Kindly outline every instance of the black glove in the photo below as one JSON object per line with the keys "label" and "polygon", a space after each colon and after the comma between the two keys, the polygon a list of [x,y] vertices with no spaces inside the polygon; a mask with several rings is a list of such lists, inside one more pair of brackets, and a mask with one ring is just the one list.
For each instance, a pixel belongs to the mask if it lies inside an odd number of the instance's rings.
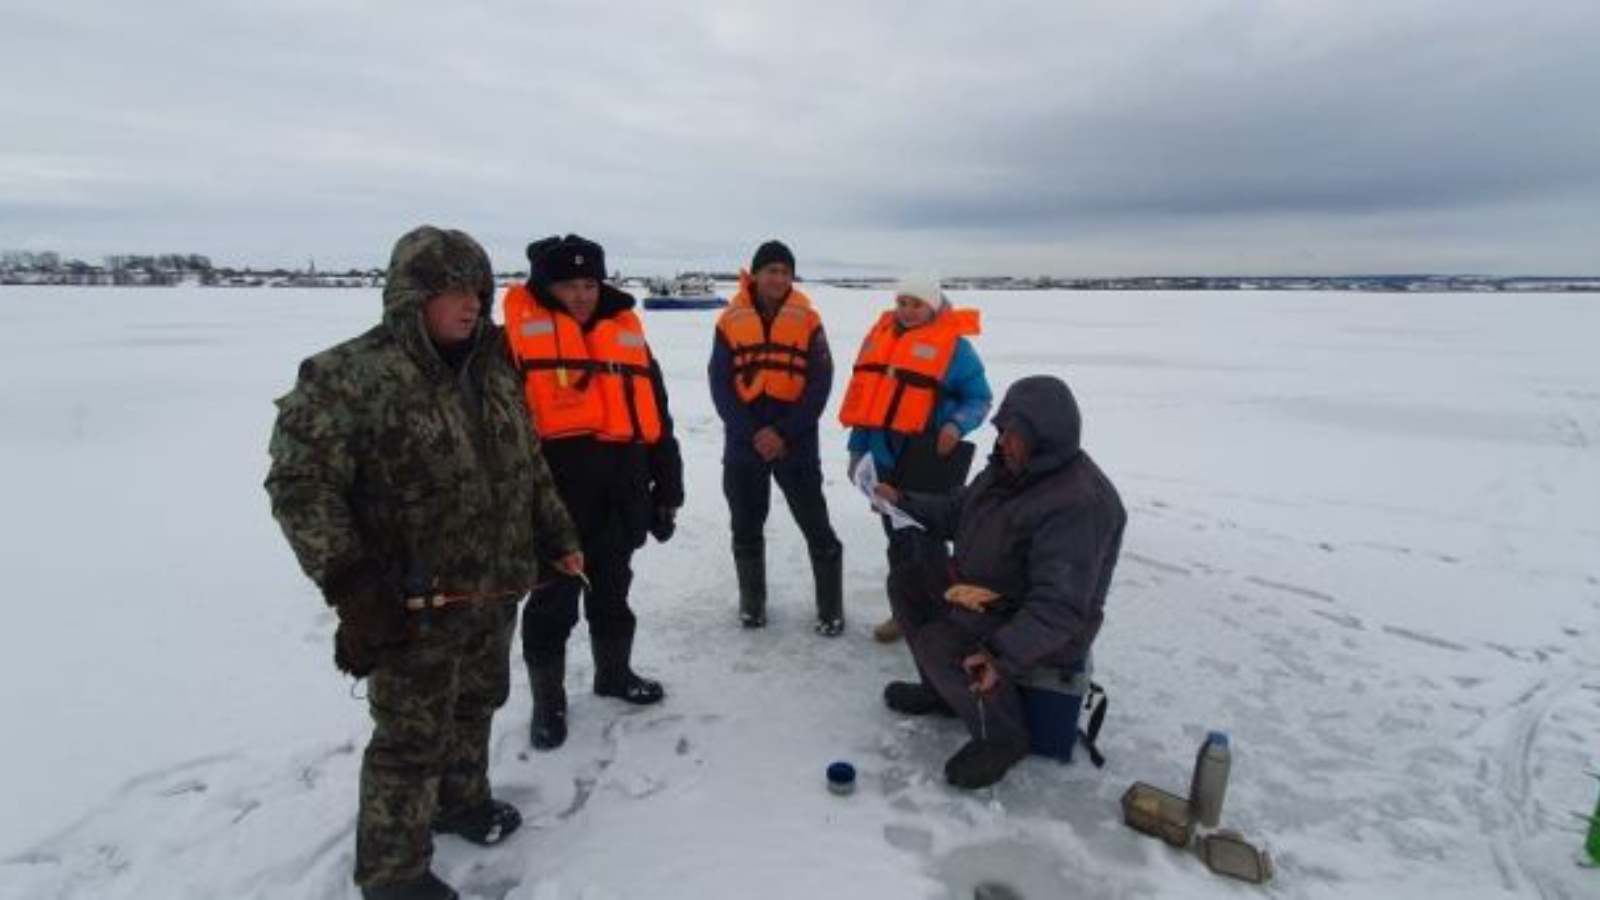
{"label": "black glove", "polygon": [[671,507],[657,506],[653,510],[649,532],[659,543],[665,543],[674,535],[676,527],[675,521],[677,510]]}

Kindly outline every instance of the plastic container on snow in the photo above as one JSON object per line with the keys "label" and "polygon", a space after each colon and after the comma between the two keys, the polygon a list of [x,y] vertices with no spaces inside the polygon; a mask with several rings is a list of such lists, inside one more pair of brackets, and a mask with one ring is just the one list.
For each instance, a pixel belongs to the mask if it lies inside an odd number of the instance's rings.
{"label": "plastic container on snow", "polygon": [[829,791],[836,795],[842,796],[852,794],[856,785],[856,770],[852,764],[842,761],[837,761],[830,764],[826,770],[826,778]]}

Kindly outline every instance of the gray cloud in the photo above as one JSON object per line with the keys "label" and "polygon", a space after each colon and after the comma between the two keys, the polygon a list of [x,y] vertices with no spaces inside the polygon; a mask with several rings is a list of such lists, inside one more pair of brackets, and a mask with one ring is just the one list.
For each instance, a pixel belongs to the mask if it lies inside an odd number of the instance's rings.
{"label": "gray cloud", "polygon": [[224,259],[368,265],[385,257],[391,238],[419,220],[446,222],[480,234],[503,267],[517,266],[528,237],[576,229],[603,239],[620,265],[636,268],[739,264],[759,239],[782,234],[820,269],[886,271],[917,264],[953,271],[1365,271],[1369,270],[1600,271],[1600,120],[1587,113],[1600,82],[1587,39],[1600,31],[1600,6],[1579,0],[1504,5],[1483,0],[1193,0],[1140,3],[829,2],[665,4],[337,2],[98,2],[0,12],[0,122],[0,246],[49,247],[90,256],[121,250],[196,250]]}

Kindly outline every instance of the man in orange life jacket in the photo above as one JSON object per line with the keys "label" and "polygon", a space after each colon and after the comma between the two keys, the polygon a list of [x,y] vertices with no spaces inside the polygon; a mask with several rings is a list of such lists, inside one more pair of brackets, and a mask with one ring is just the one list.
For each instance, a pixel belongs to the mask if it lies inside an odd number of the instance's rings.
{"label": "man in orange life jacket", "polygon": [[806,294],[793,288],[795,258],[788,247],[775,239],[759,246],[747,272],[741,273],[740,290],[718,320],[708,371],[709,388],[724,426],[723,487],[730,509],[733,551],[739,588],[740,623],[748,629],[765,626],[767,593],[763,529],[769,510],[771,481],[777,482],[806,541],[813,570],[818,634],[832,638],[843,632],[842,585],[842,546],[830,523],[823,491],[816,430],[832,385],[832,361],[821,320]]}
{"label": "man in orange life jacket", "polygon": [[505,326],[515,361],[522,367],[526,401],[557,487],[579,533],[590,583],[552,573],[523,609],[522,641],[535,703],[530,737],[536,750],[551,750],[566,739],[565,648],[583,596],[594,661],[593,692],[635,704],[653,704],[665,696],[661,683],[636,674],[630,664],[637,619],[628,604],[632,555],[650,533],[663,542],[670,538],[683,497],[682,464],[660,369],[650,352],[631,296],[605,283],[604,249],[592,241],[571,234],[529,244],[530,277],[526,285],[512,285],[505,294]]}
{"label": "man in orange life jacket", "polygon": [[[936,275],[915,272],[902,277],[895,286],[895,307],[883,313],[864,339],[840,413],[841,423],[852,428],[848,445],[852,470],[863,455],[872,456],[882,483],[899,484],[902,480],[901,464],[914,441],[933,441],[937,456],[946,458],[963,438],[981,425],[994,399],[983,366],[969,339],[980,331],[977,310],[952,308]],[[942,578],[949,557],[944,542],[916,528],[894,529],[884,520],[888,535],[889,595],[927,596],[936,579]],[[873,632],[879,641],[897,640],[905,624],[893,616]]]}

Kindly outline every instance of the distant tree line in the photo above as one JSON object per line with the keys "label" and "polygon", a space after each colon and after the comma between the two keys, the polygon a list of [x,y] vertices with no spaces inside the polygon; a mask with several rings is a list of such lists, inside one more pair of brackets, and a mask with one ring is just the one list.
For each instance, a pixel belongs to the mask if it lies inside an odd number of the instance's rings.
{"label": "distant tree line", "polygon": [[57,252],[0,251],[0,284],[151,286],[191,284],[207,286],[367,287],[382,283],[382,269],[351,269],[341,272],[318,271],[313,260],[306,270],[217,267],[208,256],[197,254],[122,254],[105,256],[98,265],[75,259],[65,259]]}

